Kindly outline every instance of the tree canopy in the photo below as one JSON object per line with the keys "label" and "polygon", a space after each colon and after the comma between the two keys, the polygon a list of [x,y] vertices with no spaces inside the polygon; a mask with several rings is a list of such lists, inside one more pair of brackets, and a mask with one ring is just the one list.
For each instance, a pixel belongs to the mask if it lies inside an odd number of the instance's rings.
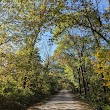
{"label": "tree canopy", "polygon": [[[99,9],[102,4],[102,0],[98,1],[98,0],[91,1],[93,0],[0,0],[0,58],[0,110],[6,110],[25,109],[31,103],[38,102],[52,94],[54,94],[61,89],[65,88],[70,90],[76,94],[81,98],[91,103],[98,109],[109,110],[110,108],[110,50],[110,1],[108,0],[106,5],[107,7],[103,9]],[[46,37],[51,42],[50,47],[51,49],[52,44],[57,44],[57,48],[55,50],[52,56],[47,48],[43,51],[43,55],[46,51],[48,53],[45,57],[45,61],[42,62],[42,58],[39,52],[44,49],[36,45]],[[51,33],[52,37],[45,36],[46,31],[47,32]],[[43,43],[42,45],[46,47]]]}

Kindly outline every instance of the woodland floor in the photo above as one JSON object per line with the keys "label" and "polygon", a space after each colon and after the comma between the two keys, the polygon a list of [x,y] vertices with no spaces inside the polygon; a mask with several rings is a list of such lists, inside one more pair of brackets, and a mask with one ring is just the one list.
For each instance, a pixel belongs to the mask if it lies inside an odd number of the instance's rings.
{"label": "woodland floor", "polygon": [[48,101],[43,102],[45,103],[40,104],[36,104],[33,106],[27,109],[28,110],[93,110],[90,106],[90,105],[86,103],[75,99],[73,95],[68,92],[68,90],[62,90],[56,95],[52,97],[54,98],[52,98]]}

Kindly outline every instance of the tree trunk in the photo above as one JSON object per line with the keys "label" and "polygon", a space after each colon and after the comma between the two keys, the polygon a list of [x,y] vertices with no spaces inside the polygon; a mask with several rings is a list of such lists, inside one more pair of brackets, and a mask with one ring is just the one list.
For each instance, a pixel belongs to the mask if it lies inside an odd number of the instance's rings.
{"label": "tree trunk", "polygon": [[[91,82],[87,81],[90,79],[85,78],[86,86],[88,94],[89,92],[89,83]],[[85,66],[81,69],[83,69],[83,72],[87,74]]]}
{"label": "tree trunk", "polygon": [[78,73],[78,77],[79,83],[79,92],[81,95],[81,78],[80,71],[81,70],[77,69]]}
{"label": "tree trunk", "polygon": [[86,83],[84,76],[83,67],[81,65],[80,69],[80,73],[81,71],[83,82],[84,92],[85,96],[87,94],[87,90]]}
{"label": "tree trunk", "polygon": [[[107,101],[107,99],[106,95],[107,91],[106,86],[103,85],[103,94],[104,92],[103,96],[103,100],[106,104]],[[104,79],[103,81],[104,76],[101,72],[102,77],[102,81],[104,84]]]}

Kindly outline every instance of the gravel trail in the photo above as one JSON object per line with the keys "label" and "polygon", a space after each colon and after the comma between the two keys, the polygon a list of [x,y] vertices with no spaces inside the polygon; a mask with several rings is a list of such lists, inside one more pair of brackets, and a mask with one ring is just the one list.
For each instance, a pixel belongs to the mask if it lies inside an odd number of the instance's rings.
{"label": "gravel trail", "polygon": [[56,95],[49,101],[45,102],[45,103],[40,105],[38,104],[35,105],[27,109],[28,110],[93,110],[88,104],[81,101],[76,100],[72,97],[74,96],[72,95],[67,91],[69,90],[63,90],[61,91]]}

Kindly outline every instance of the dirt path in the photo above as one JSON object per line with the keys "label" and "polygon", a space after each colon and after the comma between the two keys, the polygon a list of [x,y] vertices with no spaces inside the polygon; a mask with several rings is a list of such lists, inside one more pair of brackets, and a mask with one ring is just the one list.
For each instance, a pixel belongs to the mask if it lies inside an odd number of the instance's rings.
{"label": "dirt path", "polygon": [[39,105],[37,104],[32,107],[31,107],[26,110],[94,110],[90,108],[88,104],[80,101],[75,100],[72,95],[67,91],[69,90],[63,90],[61,91],[60,91],[58,95],[54,96],[51,100],[46,102],[45,104]]}

